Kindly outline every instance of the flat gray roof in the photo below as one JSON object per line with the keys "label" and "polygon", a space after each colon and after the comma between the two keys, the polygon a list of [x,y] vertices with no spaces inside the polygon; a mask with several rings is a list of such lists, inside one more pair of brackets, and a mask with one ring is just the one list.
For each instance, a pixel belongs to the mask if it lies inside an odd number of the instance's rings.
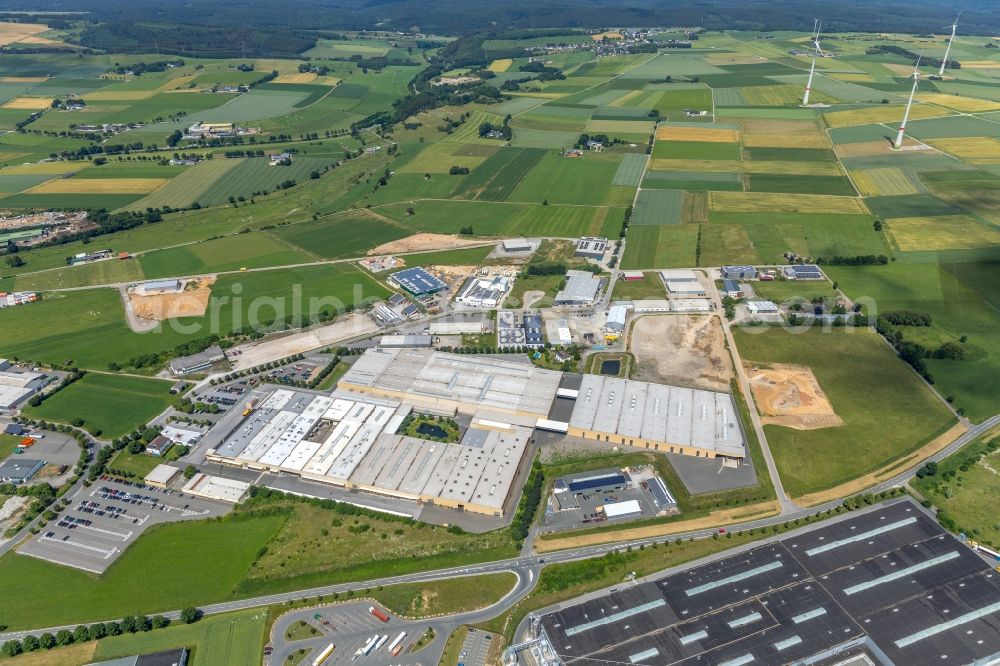
{"label": "flat gray roof", "polygon": [[559,303],[570,302],[590,302],[595,300],[602,280],[589,271],[569,270],[566,274],[567,280],[565,288],[556,295],[555,302]]}
{"label": "flat gray roof", "polygon": [[341,380],[345,384],[402,394],[407,402],[431,406],[441,401],[460,403],[469,411],[484,409],[543,415],[547,413],[559,384],[561,373],[538,368],[533,365],[499,359],[447,353],[424,349],[368,349],[357,361]]}
{"label": "flat gray roof", "polygon": [[745,453],[745,440],[737,418],[734,402],[730,394],[595,375],[584,375],[570,421],[571,426],[585,430],[663,442],[680,446],[691,446],[714,451],[723,455],[743,457]]}

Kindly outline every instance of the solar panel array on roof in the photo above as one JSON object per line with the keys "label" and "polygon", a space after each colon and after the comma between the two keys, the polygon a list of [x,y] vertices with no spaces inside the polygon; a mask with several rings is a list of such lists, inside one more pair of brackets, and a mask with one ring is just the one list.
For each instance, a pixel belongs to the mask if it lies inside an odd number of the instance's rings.
{"label": "solar panel array on roof", "polygon": [[900,666],[987,663],[1000,655],[1000,575],[974,553],[943,530],[912,501],[906,500],[846,518],[655,581],[629,587],[545,614],[540,623],[553,651],[564,664],[622,663],[673,664],[746,664],[829,663],[822,660],[836,654],[838,660],[864,653]]}
{"label": "solar panel array on roof", "polygon": [[407,291],[415,295],[431,294],[446,288],[447,286],[444,282],[421,267],[413,267],[398,272],[391,275],[390,279]]}

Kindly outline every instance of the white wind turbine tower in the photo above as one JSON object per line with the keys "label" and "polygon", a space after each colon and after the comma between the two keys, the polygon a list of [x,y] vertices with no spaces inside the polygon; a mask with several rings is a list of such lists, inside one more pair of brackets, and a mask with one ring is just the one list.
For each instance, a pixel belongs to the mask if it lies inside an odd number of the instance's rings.
{"label": "white wind turbine tower", "polygon": [[810,71],[802,102],[802,106],[807,106],[808,104],[815,71],[817,58],[821,53],[819,41],[819,36],[821,28],[821,23],[820,19],[815,19],[813,36],[814,52]]}
{"label": "white wind turbine tower", "polygon": [[951,26],[951,34],[944,57],[941,62],[939,73],[939,76],[943,77],[950,53],[950,49],[956,36],[957,22],[961,15],[960,13]]}
{"label": "white wind turbine tower", "polygon": [[903,143],[906,125],[912,104],[918,84],[919,76],[919,65],[922,54],[918,56],[913,75],[913,84],[909,98],[899,130],[895,141],[893,145],[896,150],[900,149]]}

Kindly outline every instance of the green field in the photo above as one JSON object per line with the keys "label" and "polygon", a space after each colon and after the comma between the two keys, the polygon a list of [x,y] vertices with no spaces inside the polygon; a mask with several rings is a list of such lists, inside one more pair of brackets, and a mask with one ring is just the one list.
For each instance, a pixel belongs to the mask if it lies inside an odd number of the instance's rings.
{"label": "green field", "polygon": [[213,666],[217,664],[248,665],[259,661],[261,648],[265,640],[267,610],[255,609],[205,617],[194,624],[187,625],[175,622],[167,628],[149,632],[124,635],[99,640],[94,659],[108,660],[137,654],[146,654],[182,647],[186,647],[192,652],[188,664],[195,666]]}
{"label": "green field", "polygon": [[741,152],[740,145],[736,143],[701,141],[687,141],[659,140],[655,144],[652,156],[657,159],[680,159],[734,161],[741,160]]}
{"label": "green field", "polygon": [[217,180],[241,163],[238,159],[213,159],[204,161],[191,167],[186,167],[183,172],[152,193],[126,207],[127,210],[143,211],[149,208],[161,208],[165,206],[176,208],[187,207],[196,202],[207,201],[205,194]]}
{"label": "green field", "polygon": [[1000,274],[1000,264],[994,260],[936,264],[898,264],[876,267],[828,267],[829,274],[846,294],[855,299],[866,297],[874,302],[880,312],[899,309],[907,309],[931,314],[932,326],[903,329],[906,338],[933,349],[947,341],[958,342],[963,335],[967,337],[967,359],[960,361],[927,359],[928,368],[935,379],[935,387],[942,395],[953,397],[956,408],[964,409],[970,420],[980,421],[1000,411],[1000,319],[996,290],[989,287]]}
{"label": "green field", "polygon": [[[532,202],[539,203],[543,202],[585,205],[629,205],[635,192],[632,188],[612,185],[621,160],[620,156],[607,153],[587,154],[579,158],[568,158],[550,150],[519,183],[514,192],[505,198],[511,201]],[[481,198],[492,198],[484,194]]]}
{"label": "green field", "polygon": [[290,246],[266,232],[254,232],[211,240],[175,248],[155,251],[142,255],[140,261],[145,276],[149,279],[224,271],[234,271],[244,267],[253,268],[307,263],[316,259],[316,255],[308,254],[306,250]]}
{"label": "green field", "polygon": [[[741,356],[750,363],[790,363],[809,367],[837,413],[844,421],[843,426],[809,430],[801,430],[766,424],[765,432],[785,487],[791,496],[796,497],[837,485],[871,472],[918,448],[954,423],[954,417],[910,369],[869,329],[850,330],[833,328],[829,332],[815,329],[803,334],[794,334],[781,329],[772,329],[765,332],[735,330],[734,334]],[[874,431],[881,433],[876,439],[869,435]]]}
{"label": "green field", "polygon": [[377,246],[409,235],[410,231],[397,223],[374,213],[363,211],[353,211],[343,214],[308,222],[285,226],[269,232],[274,237],[313,255],[328,259],[351,257],[364,255],[367,250]]}
{"label": "green field", "polygon": [[631,225],[667,225],[678,224],[682,222],[683,200],[683,191],[654,189],[652,190],[641,190],[636,201],[634,213],[631,221]]}
{"label": "green field", "polygon": [[697,248],[701,225],[639,225],[630,227],[627,238],[621,265],[623,269],[654,269],[674,267],[688,267],[697,265]]}
{"label": "green field", "polygon": [[748,191],[775,192],[802,194],[818,194],[844,196],[858,196],[847,177],[837,176],[820,176],[777,174],[755,174],[747,175],[749,183]]}
{"label": "green field", "polygon": [[612,185],[627,186],[635,186],[639,185],[647,160],[646,156],[631,154],[627,154],[623,158],[616,172],[612,181]]}
{"label": "green field", "polygon": [[308,315],[311,302],[317,311],[349,304],[356,305],[369,298],[383,298],[390,292],[360,270],[349,266],[337,265],[296,268],[225,276],[213,285],[213,295],[229,299],[220,302],[215,316],[210,308],[206,316],[180,319],[185,329],[177,329],[168,323],[149,333],[135,334],[126,327],[120,298],[116,290],[104,289],[48,294],[41,303],[10,309],[4,316],[12,326],[0,342],[0,350],[4,355],[56,363],[73,360],[79,367],[105,369],[110,362],[122,363],[137,355],[171,350],[179,344],[207,336],[215,329],[226,334],[255,320],[264,328],[272,320],[295,323],[295,289],[301,294],[302,315]]}
{"label": "green field", "polygon": [[964,532],[969,538],[994,548],[1000,546],[1000,525],[992,511],[999,496],[995,470],[997,464],[998,432],[994,429],[938,463],[936,474],[914,479],[911,483],[916,490],[933,503],[943,524],[954,532]]}
{"label": "green field", "polygon": [[41,406],[26,408],[25,413],[33,418],[68,423],[81,418],[84,422],[83,427],[93,434],[109,439],[119,437],[146,423],[162,411],[171,403],[170,382],[151,378],[98,374],[92,372],[44,401]]}
{"label": "green field", "polygon": [[[12,552],[0,557],[0,574],[8,591],[23,598],[16,609],[8,608],[0,612],[0,621],[11,629],[89,622],[99,618],[118,618],[128,614],[147,614],[227,599],[254,562],[259,548],[268,543],[287,520],[281,515],[242,520],[183,522],[155,526],[143,535],[101,577]],[[149,572],[152,566],[157,572],[157,585],[149,586]],[[186,557],[176,557],[177,552],[184,552]]]}

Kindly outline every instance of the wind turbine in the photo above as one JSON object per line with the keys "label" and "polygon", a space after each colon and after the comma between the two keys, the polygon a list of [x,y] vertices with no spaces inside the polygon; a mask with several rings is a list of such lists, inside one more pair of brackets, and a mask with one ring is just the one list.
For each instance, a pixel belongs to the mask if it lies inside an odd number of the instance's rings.
{"label": "wind turbine", "polygon": [[802,106],[807,106],[809,102],[809,98],[815,71],[817,58],[821,53],[819,38],[821,27],[821,23],[820,19],[814,19],[814,29],[813,36],[814,52],[810,71],[802,102]]}
{"label": "wind turbine", "polygon": [[896,150],[900,149],[903,143],[906,125],[914,97],[918,86],[919,74],[919,66],[922,53],[918,56],[913,75],[913,84],[909,98],[899,130],[895,141],[893,145]]}
{"label": "wind turbine", "polygon": [[961,15],[961,11],[951,26],[951,34],[944,57],[941,62],[939,73],[939,76],[943,77],[950,53],[950,49],[955,38],[958,19]]}

